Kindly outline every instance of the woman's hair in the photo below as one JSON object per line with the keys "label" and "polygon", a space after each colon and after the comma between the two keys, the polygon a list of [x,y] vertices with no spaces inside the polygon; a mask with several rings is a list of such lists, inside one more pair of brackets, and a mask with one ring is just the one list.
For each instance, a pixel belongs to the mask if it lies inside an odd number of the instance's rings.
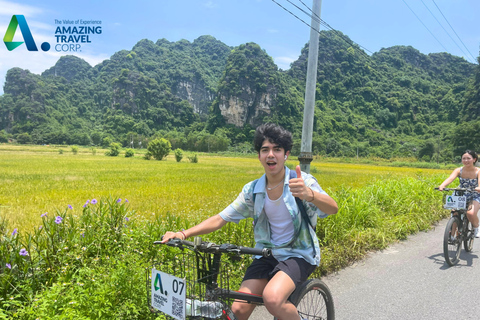
{"label": "woman's hair", "polygon": [[291,150],[293,143],[293,139],[291,133],[280,126],[272,123],[267,123],[257,127],[255,132],[254,141],[254,147],[257,152],[259,152],[265,140],[266,140],[283,148],[286,152]]}
{"label": "woman's hair", "polygon": [[471,150],[467,150],[463,152],[462,155],[463,156],[464,154],[468,154],[475,160],[474,163],[474,164],[478,161],[478,157],[477,153]]}

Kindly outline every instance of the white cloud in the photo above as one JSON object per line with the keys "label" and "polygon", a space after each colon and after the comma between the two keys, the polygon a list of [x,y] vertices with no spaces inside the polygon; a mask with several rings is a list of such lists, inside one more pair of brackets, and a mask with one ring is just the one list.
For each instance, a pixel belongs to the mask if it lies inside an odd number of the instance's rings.
{"label": "white cloud", "polygon": [[53,54],[43,52],[43,51],[34,52],[30,52],[26,50],[20,50],[20,48],[11,52],[6,50],[0,50],[0,94],[3,94],[3,88],[5,80],[6,75],[8,70],[14,67],[19,67],[23,69],[27,69],[33,73],[39,74],[41,73],[55,64],[59,57]]}
{"label": "white cloud", "polygon": [[217,7],[217,4],[215,2],[211,1],[208,1],[203,4],[203,5],[208,8],[213,8]]}
{"label": "white cloud", "polygon": [[17,14],[22,14],[26,16],[33,17],[38,15],[44,12],[44,10],[38,7],[36,7],[28,5],[19,4],[14,2],[0,0],[0,16],[7,16]]}
{"label": "white cloud", "polygon": [[[20,48],[10,52],[6,50],[0,50],[0,95],[2,95],[5,82],[5,78],[8,70],[14,67],[17,67],[28,70],[33,73],[40,74],[55,65],[61,56],[73,53],[63,53],[52,50],[45,52],[40,50],[36,52],[31,52],[19,47]],[[105,54],[89,54],[79,53],[74,55],[87,61],[91,66],[95,66],[105,60],[110,58],[110,56]]]}
{"label": "white cloud", "polygon": [[298,58],[288,57],[274,57],[275,64],[281,69],[286,70],[290,68],[290,64],[296,60]]}

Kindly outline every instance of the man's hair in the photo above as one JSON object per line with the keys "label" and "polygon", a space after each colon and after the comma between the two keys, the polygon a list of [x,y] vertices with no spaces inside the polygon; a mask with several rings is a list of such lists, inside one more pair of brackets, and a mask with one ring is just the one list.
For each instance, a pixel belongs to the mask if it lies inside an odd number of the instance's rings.
{"label": "man's hair", "polygon": [[471,150],[466,150],[462,153],[462,157],[465,154],[469,154],[475,161],[474,160],[474,165],[478,160],[478,156],[476,152]]}
{"label": "man's hair", "polygon": [[280,126],[272,123],[267,123],[257,127],[254,138],[254,147],[257,152],[259,152],[265,140],[267,140],[270,142],[283,148],[286,152],[291,150],[293,143],[292,134]]}

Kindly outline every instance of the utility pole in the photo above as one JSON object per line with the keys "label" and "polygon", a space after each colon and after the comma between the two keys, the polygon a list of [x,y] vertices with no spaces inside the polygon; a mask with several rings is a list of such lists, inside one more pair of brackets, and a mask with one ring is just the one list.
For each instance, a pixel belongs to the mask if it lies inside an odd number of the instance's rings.
{"label": "utility pole", "polygon": [[309,48],[306,83],[305,93],[304,112],[301,149],[299,158],[301,170],[308,173],[310,172],[310,164],[313,159],[312,152],[312,140],[315,100],[317,77],[318,54],[319,42],[320,20],[321,6],[321,0],[313,0],[312,11],[312,16],[310,34]]}

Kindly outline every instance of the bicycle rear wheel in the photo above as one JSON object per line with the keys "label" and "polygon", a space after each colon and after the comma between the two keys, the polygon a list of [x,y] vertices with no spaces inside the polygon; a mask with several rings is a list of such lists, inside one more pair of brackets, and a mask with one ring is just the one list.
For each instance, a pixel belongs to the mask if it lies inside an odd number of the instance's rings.
{"label": "bicycle rear wheel", "polygon": [[467,220],[464,229],[464,236],[465,234],[464,243],[464,248],[466,252],[471,252],[473,249],[474,237],[475,239],[474,234],[473,227],[470,221]]}
{"label": "bicycle rear wheel", "polygon": [[445,259],[448,265],[452,266],[458,263],[461,248],[462,240],[459,227],[461,226],[461,221],[456,217],[451,217],[447,224],[444,235],[444,253]]}
{"label": "bicycle rear wheel", "polygon": [[292,302],[297,308],[299,314],[302,319],[315,320],[333,320],[335,319],[333,298],[329,289],[320,279],[310,279],[299,288],[298,294],[292,297]]}

